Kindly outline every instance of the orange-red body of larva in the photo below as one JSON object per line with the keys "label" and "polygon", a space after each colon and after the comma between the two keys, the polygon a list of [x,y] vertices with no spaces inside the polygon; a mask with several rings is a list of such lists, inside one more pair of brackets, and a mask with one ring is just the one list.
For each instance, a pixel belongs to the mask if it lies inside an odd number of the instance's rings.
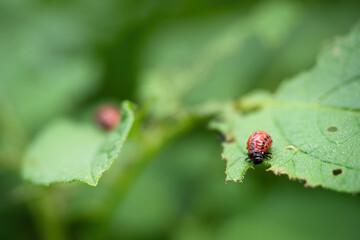
{"label": "orange-red body of larva", "polygon": [[255,163],[253,164],[259,164],[263,162],[263,158],[269,158],[271,154],[267,152],[271,146],[272,144],[272,140],[269,134],[263,131],[255,131],[249,138],[247,143],[248,155],[248,159],[249,159]]}

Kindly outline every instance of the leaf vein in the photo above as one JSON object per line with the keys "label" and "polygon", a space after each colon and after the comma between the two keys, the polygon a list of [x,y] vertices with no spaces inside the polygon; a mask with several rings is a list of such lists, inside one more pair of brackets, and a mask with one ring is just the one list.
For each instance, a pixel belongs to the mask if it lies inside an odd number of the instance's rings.
{"label": "leaf vein", "polygon": [[[360,171],[360,169],[338,163],[335,163],[321,159],[315,156],[310,154],[310,153],[300,149],[300,147],[297,147],[299,152],[303,153],[304,154],[322,162],[323,163],[335,165],[349,169],[356,170],[356,171]],[[275,119],[273,115],[271,115],[271,118],[274,123],[274,125],[278,128],[279,132],[279,133],[285,140],[287,142],[291,145],[293,145],[295,146],[285,135],[281,129],[279,124],[276,119]]]}

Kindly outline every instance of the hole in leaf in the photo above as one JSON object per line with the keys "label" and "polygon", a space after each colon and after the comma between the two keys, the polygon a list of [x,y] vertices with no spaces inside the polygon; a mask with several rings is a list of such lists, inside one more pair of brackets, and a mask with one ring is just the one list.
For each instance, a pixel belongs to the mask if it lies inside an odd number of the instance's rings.
{"label": "hole in leaf", "polygon": [[217,138],[221,141],[225,141],[226,139],[226,135],[224,134],[217,134]]}
{"label": "hole in leaf", "polygon": [[216,122],[220,122],[221,123],[225,122],[225,119],[222,117],[217,116],[212,119]]}
{"label": "hole in leaf", "polygon": [[217,138],[222,141],[227,143],[231,143],[235,141],[235,138],[231,136],[227,136],[224,134],[219,134],[218,133]]}
{"label": "hole in leaf", "polygon": [[230,143],[235,142],[235,138],[230,138],[225,141],[228,143]]}
{"label": "hole in leaf", "polygon": [[334,132],[338,131],[338,128],[334,126],[329,126],[327,129],[328,132]]}
{"label": "hole in leaf", "polygon": [[341,49],[337,47],[336,47],[332,49],[332,52],[334,56],[339,56],[341,53]]}
{"label": "hole in leaf", "polygon": [[334,169],[332,170],[332,174],[335,176],[337,176],[343,173],[343,169],[339,168],[338,169]]}
{"label": "hole in leaf", "polygon": [[296,146],[290,145],[288,146],[287,147],[286,145],[285,150],[295,151],[298,151],[298,148],[294,147]]}

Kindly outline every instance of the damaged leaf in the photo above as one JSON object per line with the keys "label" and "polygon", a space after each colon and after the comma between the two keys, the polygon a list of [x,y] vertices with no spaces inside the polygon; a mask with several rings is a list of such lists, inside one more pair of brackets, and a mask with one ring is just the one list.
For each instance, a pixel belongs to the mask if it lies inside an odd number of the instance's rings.
{"label": "damaged leaf", "polygon": [[246,171],[254,165],[244,161],[247,155],[246,144],[248,137],[255,131],[262,130],[268,132],[273,140],[271,151],[273,155],[272,159],[264,162],[277,174],[287,174],[289,178],[304,179],[308,186],[321,186],[339,191],[350,192],[360,192],[360,67],[360,28],[356,27],[349,35],[335,41],[322,52],[314,68],[282,84],[275,94],[258,93],[244,98],[229,110],[223,112],[221,117],[223,121],[212,121],[211,126],[226,135],[230,134],[234,136],[236,141],[232,143],[224,143],[223,157],[227,160],[226,180],[241,181]]}

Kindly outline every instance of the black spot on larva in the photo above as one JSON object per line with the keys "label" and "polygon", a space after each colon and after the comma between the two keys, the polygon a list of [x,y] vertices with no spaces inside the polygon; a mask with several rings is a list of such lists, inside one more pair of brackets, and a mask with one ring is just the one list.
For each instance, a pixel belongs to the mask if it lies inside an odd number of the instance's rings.
{"label": "black spot on larva", "polygon": [[333,175],[336,176],[337,176],[343,173],[343,169],[339,168],[335,169],[333,169],[332,172]]}
{"label": "black spot on larva", "polygon": [[338,131],[338,128],[335,126],[329,126],[326,130],[329,132],[334,132]]}

